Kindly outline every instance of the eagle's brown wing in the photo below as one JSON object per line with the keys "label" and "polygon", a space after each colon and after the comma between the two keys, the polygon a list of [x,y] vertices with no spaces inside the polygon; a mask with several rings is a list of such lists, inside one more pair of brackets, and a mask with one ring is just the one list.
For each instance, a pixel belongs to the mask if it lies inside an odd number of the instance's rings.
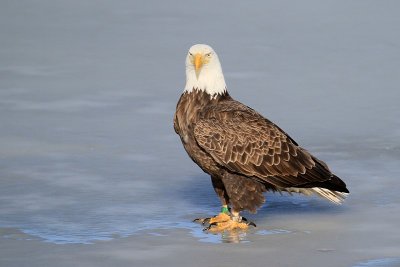
{"label": "eagle's brown wing", "polygon": [[233,172],[260,179],[279,187],[313,187],[335,178],[324,163],[318,160],[305,150],[297,145],[285,132],[253,110],[235,101],[235,107],[232,111],[232,103],[225,107],[221,105],[204,113],[202,119],[196,123],[194,130],[196,140],[201,147],[212,156],[217,163]]}

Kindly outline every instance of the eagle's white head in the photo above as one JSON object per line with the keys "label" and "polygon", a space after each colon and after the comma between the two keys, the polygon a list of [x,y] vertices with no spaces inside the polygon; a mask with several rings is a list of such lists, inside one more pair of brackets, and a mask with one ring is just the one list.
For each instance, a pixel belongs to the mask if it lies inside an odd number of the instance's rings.
{"label": "eagle's white head", "polygon": [[192,92],[192,90],[200,90],[204,91],[209,94],[213,98],[226,92],[226,85],[222,71],[219,59],[216,53],[210,46],[203,44],[196,44],[191,47],[188,52],[186,59],[186,81],[185,92]]}

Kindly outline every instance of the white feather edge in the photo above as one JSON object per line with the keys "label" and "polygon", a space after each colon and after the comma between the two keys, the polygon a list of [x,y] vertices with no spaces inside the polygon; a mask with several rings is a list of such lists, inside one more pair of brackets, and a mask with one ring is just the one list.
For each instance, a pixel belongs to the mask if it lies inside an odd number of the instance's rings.
{"label": "white feather edge", "polygon": [[289,187],[291,188],[286,188],[282,190],[291,193],[300,193],[308,196],[313,194],[318,195],[318,196],[328,200],[336,204],[342,204],[347,196],[349,194],[345,193],[331,190],[319,187],[307,188],[301,188]]}

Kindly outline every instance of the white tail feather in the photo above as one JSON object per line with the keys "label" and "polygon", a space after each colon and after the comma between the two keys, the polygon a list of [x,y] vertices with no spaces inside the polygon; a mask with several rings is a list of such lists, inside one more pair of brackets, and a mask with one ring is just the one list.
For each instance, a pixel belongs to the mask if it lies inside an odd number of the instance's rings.
{"label": "white tail feather", "polygon": [[290,193],[294,192],[297,193],[301,193],[307,195],[315,194],[332,202],[336,204],[342,204],[344,200],[348,194],[319,187],[307,188],[298,188],[292,187],[290,188],[285,188],[284,190]]}

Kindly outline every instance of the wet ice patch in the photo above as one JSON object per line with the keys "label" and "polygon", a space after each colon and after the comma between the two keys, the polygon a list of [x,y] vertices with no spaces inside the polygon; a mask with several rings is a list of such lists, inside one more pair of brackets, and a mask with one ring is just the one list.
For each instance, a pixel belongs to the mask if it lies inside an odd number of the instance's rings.
{"label": "wet ice patch", "polygon": [[365,261],[358,263],[355,265],[352,266],[355,267],[396,267],[400,266],[400,258],[379,258],[381,259],[376,259]]}
{"label": "wet ice patch", "polygon": [[258,231],[257,230],[256,234],[261,235],[268,235],[281,234],[285,234],[292,233],[292,231],[281,229],[273,229],[269,230],[266,229]]}
{"label": "wet ice patch", "polygon": [[194,227],[191,227],[190,232],[193,237],[197,239],[201,242],[218,244],[221,243],[245,243],[250,242],[249,237],[249,233],[241,231],[225,231],[221,233],[211,233],[204,231],[203,232],[203,227],[200,226],[202,225],[198,225]]}
{"label": "wet ice patch", "polygon": [[235,231],[237,230],[229,231],[225,231],[221,233],[211,233],[201,230],[204,228],[199,225],[196,227],[191,227],[190,233],[201,242],[212,243],[246,243],[251,242],[255,239],[257,235],[260,236],[265,236],[285,234],[290,234],[295,232],[283,229],[269,229],[257,230],[257,228],[251,228],[247,231]]}

